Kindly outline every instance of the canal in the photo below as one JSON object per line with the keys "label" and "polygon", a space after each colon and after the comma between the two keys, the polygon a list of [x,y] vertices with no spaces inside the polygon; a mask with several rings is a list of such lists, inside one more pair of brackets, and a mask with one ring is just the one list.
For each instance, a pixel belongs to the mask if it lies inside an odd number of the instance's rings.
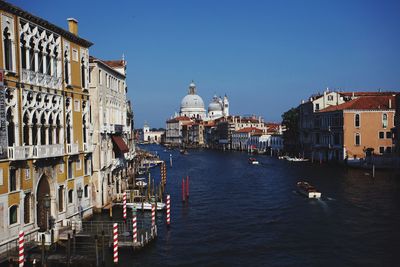
{"label": "canal", "polygon": [[[171,228],[167,231],[164,214],[158,214],[159,237],[152,245],[138,252],[120,251],[120,266],[395,266],[399,263],[400,221],[400,177],[392,172],[377,172],[375,179],[369,171],[300,162],[289,162],[263,155],[257,156],[260,165],[249,165],[247,153],[206,150],[191,150],[188,155],[181,155],[178,150],[165,151],[163,147],[147,145],[144,149],[155,152],[167,162],[167,172],[168,176],[167,189],[171,196]],[[322,192],[322,199],[318,200],[304,198],[296,192],[296,182],[300,180],[307,180]],[[182,203],[181,189],[182,177],[190,176],[190,197],[188,203]],[[159,179],[159,167],[152,170],[153,176]],[[170,153],[173,159],[173,167],[168,166]]]}

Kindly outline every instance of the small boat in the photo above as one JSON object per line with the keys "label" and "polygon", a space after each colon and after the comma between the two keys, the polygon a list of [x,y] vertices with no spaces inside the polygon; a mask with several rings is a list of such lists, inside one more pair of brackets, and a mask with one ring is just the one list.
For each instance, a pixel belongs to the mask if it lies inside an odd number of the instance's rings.
{"label": "small boat", "polygon": [[309,159],[301,158],[293,157],[295,158],[287,158],[288,161],[299,162],[304,162],[309,161]]}
{"label": "small boat", "polygon": [[260,163],[254,158],[249,158],[249,163],[254,165],[258,165]]}
{"label": "small boat", "polygon": [[307,182],[303,181],[299,181],[298,183],[297,181],[298,192],[304,195],[308,198],[319,198],[321,197],[321,193],[317,191],[315,187],[311,185]]}
{"label": "small boat", "polygon": [[147,187],[147,183],[144,181],[137,181],[136,184],[136,186],[140,187],[144,187],[142,188]]}
{"label": "small boat", "polygon": [[[150,201],[148,200],[146,201],[144,196],[135,196],[133,200],[133,202],[130,202],[126,203],[127,207],[132,208],[139,210],[142,210],[151,211],[154,201]],[[166,206],[166,204],[162,202],[157,202],[156,207],[157,210],[163,210]]]}
{"label": "small boat", "polygon": [[182,154],[187,155],[188,153],[186,149],[181,149],[180,152]]}

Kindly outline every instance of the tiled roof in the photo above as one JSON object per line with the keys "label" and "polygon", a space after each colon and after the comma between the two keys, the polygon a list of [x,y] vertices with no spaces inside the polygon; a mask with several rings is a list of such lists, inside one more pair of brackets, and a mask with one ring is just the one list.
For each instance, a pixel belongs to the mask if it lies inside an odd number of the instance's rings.
{"label": "tiled roof", "polygon": [[123,60],[110,60],[106,61],[102,61],[111,67],[114,68],[124,67],[125,65],[125,61]]}
{"label": "tiled roof", "polygon": [[[380,110],[395,109],[395,96],[362,96],[339,105],[335,106],[331,106],[321,110],[318,112],[327,112],[339,110]],[[389,102],[391,102],[391,107],[389,107]]]}
{"label": "tiled roof", "polygon": [[190,118],[189,118],[185,116],[179,116],[174,118],[173,118],[169,120],[167,120],[167,123],[172,123],[182,121],[190,121]]}
{"label": "tiled roof", "polygon": [[252,133],[250,132],[257,133],[263,133],[263,131],[261,129],[253,127],[249,127],[241,129],[235,132],[240,133]]}
{"label": "tiled roof", "polygon": [[356,92],[340,92],[341,95],[346,96],[352,96],[354,95],[355,97],[370,96],[391,96],[397,93],[395,92],[358,92],[354,91]]}

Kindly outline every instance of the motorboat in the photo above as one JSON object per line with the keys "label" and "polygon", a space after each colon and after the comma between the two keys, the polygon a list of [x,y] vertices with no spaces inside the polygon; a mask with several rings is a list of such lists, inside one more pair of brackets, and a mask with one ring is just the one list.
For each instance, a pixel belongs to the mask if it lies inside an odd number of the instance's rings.
{"label": "motorboat", "polygon": [[141,187],[147,187],[147,183],[145,182],[146,178],[136,178],[136,186]]}
{"label": "motorboat", "polygon": [[[144,197],[145,196],[135,196],[133,200],[133,202],[130,202],[126,203],[127,207],[132,208],[138,210],[152,211],[152,206],[154,203],[154,201],[145,200]],[[163,210],[166,206],[166,204],[162,202],[156,202],[156,209],[159,210]]]}
{"label": "motorboat", "polygon": [[249,163],[254,165],[258,165],[260,163],[256,160],[258,159],[253,158],[249,158]]}
{"label": "motorboat", "polygon": [[317,191],[317,189],[313,186],[308,183],[309,182],[303,181],[299,181],[298,183],[297,181],[298,192],[304,195],[308,198],[319,198],[321,197],[321,193]]}
{"label": "motorboat", "polygon": [[299,162],[304,162],[309,161],[309,159],[301,158],[293,157],[295,158],[287,158],[288,161]]}

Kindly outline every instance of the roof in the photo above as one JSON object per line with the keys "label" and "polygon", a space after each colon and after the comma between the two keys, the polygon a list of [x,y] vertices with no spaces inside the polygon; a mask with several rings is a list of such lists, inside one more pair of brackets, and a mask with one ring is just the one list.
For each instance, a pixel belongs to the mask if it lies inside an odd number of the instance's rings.
{"label": "roof", "polygon": [[192,120],[188,117],[184,116],[179,116],[174,118],[173,118],[169,120],[167,120],[167,123],[172,123],[182,121],[188,121]]}
{"label": "roof", "polygon": [[354,91],[356,92],[340,92],[341,95],[346,96],[352,96],[354,95],[355,97],[370,96],[391,96],[397,93],[395,92],[389,92],[391,91],[385,92],[366,92],[364,91],[358,92]]}
{"label": "roof", "polygon": [[[362,96],[339,105],[335,106],[331,106],[321,110],[318,112],[328,112],[340,110],[382,110],[395,109],[395,96]],[[391,107],[389,107],[389,102],[391,102]]]}
{"label": "roof", "polygon": [[112,140],[116,146],[120,151],[121,153],[125,153],[129,152],[129,149],[125,142],[121,136],[113,135],[112,136],[111,135],[112,139]]}
{"label": "roof", "polygon": [[0,9],[18,16],[24,19],[34,23],[42,27],[50,30],[75,43],[87,48],[93,45],[93,43],[89,41],[79,37],[76,35],[60,27],[53,24],[46,20],[36,16],[16,6],[1,0],[0,1]]}
{"label": "roof", "polygon": [[104,63],[113,68],[121,68],[125,67],[125,60],[106,60],[108,61],[103,61]]}
{"label": "roof", "polygon": [[262,135],[263,131],[261,129],[253,127],[245,127],[247,128],[243,128],[235,132],[238,133],[261,133]]}
{"label": "roof", "polygon": [[[92,63],[99,63],[106,67],[110,70],[122,76],[123,77],[125,77],[126,76],[114,68],[118,68],[116,67],[114,67],[107,63],[112,61],[105,61],[95,57],[91,55],[89,57],[89,62]],[[124,61],[122,60],[114,60],[117,61]]]}

